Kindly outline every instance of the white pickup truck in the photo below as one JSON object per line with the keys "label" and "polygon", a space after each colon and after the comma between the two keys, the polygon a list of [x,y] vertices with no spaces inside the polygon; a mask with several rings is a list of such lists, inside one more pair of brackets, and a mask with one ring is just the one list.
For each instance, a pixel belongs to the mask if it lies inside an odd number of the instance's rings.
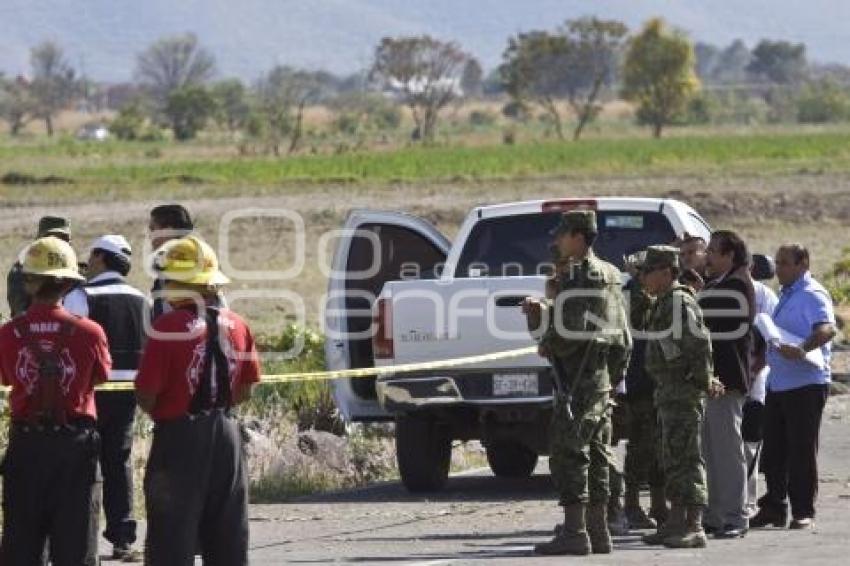
{"label": "white pickup truck", "polygon": [[[654,244],[669,243],[685,233],[709,238],[710,228],[700,215],[684,203],[669,199],[603,198],[519,202],[477,207],[468,214],[453,244],[425,220],[398,212],[359,210],[350,213],[336,249],[326,311],[326,358],[329,369],[361,368],[443,360],[510,350],[534,345],[519,305],[525,296],[544,296],[546,274],[551,272],[550,233],[564,211],[576,208],[596,209],[599,234],[593,247],[598,255],[623,269],[623,257]],[[539,455],[547,453],[553,383],[548,362],[537,354],[450,369],[335,381],[334,397],[343,416],[350,421],[394,420],[398,463],[402,481],[411,492],[441,489],[448,477],[452,440],[481,439],[494,474],[505,477],[523,477],[532,473]]]}

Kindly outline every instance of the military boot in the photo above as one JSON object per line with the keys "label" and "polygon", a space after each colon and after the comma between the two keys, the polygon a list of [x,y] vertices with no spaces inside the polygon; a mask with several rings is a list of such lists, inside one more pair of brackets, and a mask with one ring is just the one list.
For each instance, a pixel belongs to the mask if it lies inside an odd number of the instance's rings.
{"label": "military boot", "polygon": [[590,504],[587,508],[587,532],[589,536],[592,552],[595,554],[607,554],[612,552],[612,542],[608,526],[607,516],[607,510],[605,504]]}
{"label": "military boot", "polygon": [[685,530],[686,510],[684,506],[674,504],[667,520],[659,526],[656,532],[642,537],[642,541],[646,544],[653,545],[662,545],[667,538],[676,534],[683,535]]}
{"label": "military boot", "polygon": [[619,498],[612,495],[608,498],[607,513],[608,529],[611,535],[618,536],[626,536],[630,534],[628,521]]}
{"label": "military boot", "polygon": [[645,513],[640,504],[640,492],[638,486],[627,486],[626,490],[625,505],[625,515],[627,519],[629,527],[636,530],[653,529],[657,529],[657,523]]}
{"label": "military boot", "polygon": [[703,506],[687,506],[686,513],[685,529],[677,533],[671,533],[663,542],[664,546],[671,548],[704,548],[708,542],[702,524]]}
{"label": "military boot", "polygon": [[556,528],[555,537],[549,542],[535,545],[534,550],[535,554],[546,555],[588,555],[591,550],[585,519],[585,505],[580,503],[569,505],[564,507],[565,520],[562,528]]}
{"label": "military boot", "polygon": [[664,486],[650,486],[650,510],[649,515],[660,527],[667,519],[669,514],[669,510],[667,506],[666,493]]}

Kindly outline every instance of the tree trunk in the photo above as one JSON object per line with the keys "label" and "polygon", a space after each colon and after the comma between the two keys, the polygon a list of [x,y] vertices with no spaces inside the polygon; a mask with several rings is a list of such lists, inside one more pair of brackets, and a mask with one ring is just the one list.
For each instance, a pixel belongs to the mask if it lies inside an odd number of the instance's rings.
{"label": "tree trunk", "polygon": [[296,118],[296,123],[293,132],[290,145],[288,150],[288,154],[294,153],[297,149],[302,136],[303,126],[303,115],[306,99],[299,102]]}
{"label": "tree trunk", "polygon": [[659,120],[654,123],[653,128],[653,137],[657,139],[662,137],[662,131],[664,124],[664,122]]}
{"label": "tree trunk", "polygon": [[48,136],[52,137],[54,133],[52,118],[53,117],[49,114],[48,113],[45,117],[45,124]]}
{"label": "tree trunk", "polygon": [[549,114],[553,120],[556,134],[560,141],[565,141],[562,121],[556,105],[554,101],[548,98],[543,100],[543,107]]}
{"label": "tree trunk", "polygon": [[573,141],[577,141],[579,140],[583,130],[589,120],[589,111],[584,111],[578,115],[579,118],[578,123],[573,133]]}

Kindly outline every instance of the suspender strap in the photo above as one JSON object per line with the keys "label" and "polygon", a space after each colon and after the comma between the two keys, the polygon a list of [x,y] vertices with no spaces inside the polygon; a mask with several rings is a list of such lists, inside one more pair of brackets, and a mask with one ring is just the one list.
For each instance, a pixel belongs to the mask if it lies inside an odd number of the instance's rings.
{"label": "suspender strap", "polygon": [[[206,345],[202,369],[198,385],[192,399],[189,410],[190,414],[197,414],[213,408],[222,408],[228,411],[232,405],[232,397],[228,359],[221,347],[219,316],[219,309],[214,307],[207,307],[205,314],[207,331]],[[215,389],[213,392],[213,383],[215,383]]]}

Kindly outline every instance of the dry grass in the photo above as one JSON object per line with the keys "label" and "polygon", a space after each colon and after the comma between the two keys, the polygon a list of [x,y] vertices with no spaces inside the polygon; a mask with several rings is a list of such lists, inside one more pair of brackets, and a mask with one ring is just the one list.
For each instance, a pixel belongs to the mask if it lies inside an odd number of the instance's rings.
{"label": "dry grass", "polygon": [[[541,198],[592,195],[672,196],[691,203],[705,214],[714,226],[741,230],[755,251],[771,253],[783,240],[803,241],[813,252],[815,273],[824,273],[839,256],[850,221],[847,202],[850,194],[850,174],[799,175],[763,178],[741,176],[616,178],[585,180],[555,179],[524,181],[406,184],[376,186],[298,186],[240,198],[238,189],[231,189],[231,196],[192,198],[191,189],[173,196],[167,188],[151,189],[152,199],[52,206],[36,203],[0,208],[0,265],[11,265],[17,253],[31,239],[38,217],[47,213],[65,214],[72,219],[76,247],[82,254],[91,240],[102,233],[125,233],[137,250],[143,250],[148,208],[174,196],[186,204],[196,217],[200,232],[216,245],[221,217],[231,210],[253,208],[267,210],[286,209],[301,214],[306,226],[306,250],[304,271],[292,280],[250,281],[237,279],[232,290],[256,289],[291,292],[303,298],[309,323],[316,326],[326,282],[318,263],[320,235],[341,226],[347,212],[354,208],[378,208],[403,210],[426,217],[446,234],[453,235],[469,209],[477,204]],[[291,224],[285,221],[254,219],[235,222],[230,235],[233,267],[249,270],[282,268],[290,264],[295,253]],[[281,299],[240,301],[233,307],[245,313],[262,331],[279,332],[294,314],[291,306]],[[140,266],[135,269],[130,280],[144,290],[151,284]],[[767,204],[778,195],[786,195],[784,200],[767,208]],[[723,209],[723,203],[738,203],[731,212]],[[0,292],[5,292],[5,279],[0,279]]]}

